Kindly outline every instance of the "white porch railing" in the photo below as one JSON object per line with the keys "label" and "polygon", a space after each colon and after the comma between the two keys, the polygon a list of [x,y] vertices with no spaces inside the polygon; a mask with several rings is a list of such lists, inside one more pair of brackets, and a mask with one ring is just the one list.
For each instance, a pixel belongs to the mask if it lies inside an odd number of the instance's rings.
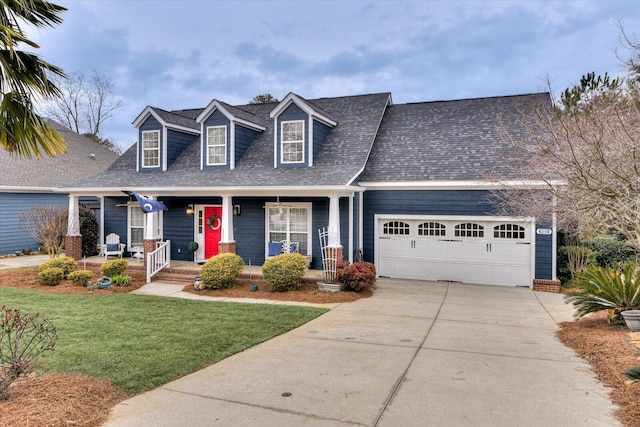
{"label": "white porch railing", "polygon": [[156,274],[161,270],[166,267],[170,267],[170,241],[168,240],[164,242],[158,242],[158,246],[156,250],[152,252],[147,254],[146,279],[146,283],[150,283],[152,276]]}

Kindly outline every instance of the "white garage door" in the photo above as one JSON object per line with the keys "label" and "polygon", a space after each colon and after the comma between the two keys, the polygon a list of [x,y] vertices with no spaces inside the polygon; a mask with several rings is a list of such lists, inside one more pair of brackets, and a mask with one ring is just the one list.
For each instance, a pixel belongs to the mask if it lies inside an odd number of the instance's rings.
{"label": "white garage door", "polygon": [[377,266],[379,275],[385,277],[427,280],[436,280],[512,286],[530,286],[532,266],[532,223],[501,218],[455,219],[445,217],[416,219],[404,217],[377,220]]}

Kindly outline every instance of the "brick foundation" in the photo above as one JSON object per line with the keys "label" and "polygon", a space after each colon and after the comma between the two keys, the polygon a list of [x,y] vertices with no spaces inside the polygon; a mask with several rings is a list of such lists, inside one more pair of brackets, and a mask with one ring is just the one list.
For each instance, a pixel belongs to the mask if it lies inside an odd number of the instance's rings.
{"label": "brick foundation", "polygon": [[161,241],[161,239],[144,239],[143,242],[144,249],[143,264],[146,269],[147,263],[147,254],[152,252],[156,250],[156,243]]}
{"label": "brick foundation", "polygon": [[561,282],[558,280],[553,280],[533,279],[533,289],[534,291],[554,293],[560,293],[560,288]]}
{"label": "brick foundation", "polygon": [[325,249],[327,257],[328,258],[336,257],[337,261],[340,261],[344,259],[343,252],[343,246],[338,246],[340,247],[326,247]]}
{"label": "brick foundation", "polygon": [[236,252],[236,243],[237,242],[234,241],[230,242],[219,242],[218,247],[218,252],[219,254],[226,253],[231,253],[235,254]]}
{"label": "brick foundation", "polygon": [[65,235],[65,256],[73,258],[74,260],[78,260],[82,259],[82,235]]}

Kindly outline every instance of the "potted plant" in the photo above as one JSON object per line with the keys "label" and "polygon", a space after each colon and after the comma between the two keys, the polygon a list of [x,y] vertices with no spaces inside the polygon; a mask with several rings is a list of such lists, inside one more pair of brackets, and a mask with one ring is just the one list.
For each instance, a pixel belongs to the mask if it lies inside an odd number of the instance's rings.
{"label": "potted plant", "polygon": [[199,248],[199,244],[197,242],[193,241],[192,241],[188,243],[187,248],[192,254],[194,257],[194,261],[195,259],[195,253],[198,249]]}

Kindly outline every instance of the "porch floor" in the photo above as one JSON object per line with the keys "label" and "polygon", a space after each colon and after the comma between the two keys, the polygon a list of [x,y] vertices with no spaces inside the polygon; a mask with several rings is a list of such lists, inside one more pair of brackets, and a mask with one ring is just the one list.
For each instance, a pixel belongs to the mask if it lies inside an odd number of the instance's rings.
{"label": "porch floor", "polygon": [[[177,271],[184,272],[184,274],[191,274],[194,276],[198,275],[201,265],[195,262],[191,261],[171,260],[169,268],[173,271]],[[252,265],[252,266],[245,265],[242,276],[249,277],[249,275],[256,277],[262,277],[261,266]],[[93,256],[79,260],[78,264],[81,269],[84,261],[89,264],[102,264],[108,260],[102,256]],[[318,270],[308,269],[304,277],[308,280],[321,280],[324,274],[322,270]],[[142,268],[143,264],[142,260],[129,257],[122,257],[131,265],[129,266]],[[110,257],[109,260],[118,259],[115,257]]]}

